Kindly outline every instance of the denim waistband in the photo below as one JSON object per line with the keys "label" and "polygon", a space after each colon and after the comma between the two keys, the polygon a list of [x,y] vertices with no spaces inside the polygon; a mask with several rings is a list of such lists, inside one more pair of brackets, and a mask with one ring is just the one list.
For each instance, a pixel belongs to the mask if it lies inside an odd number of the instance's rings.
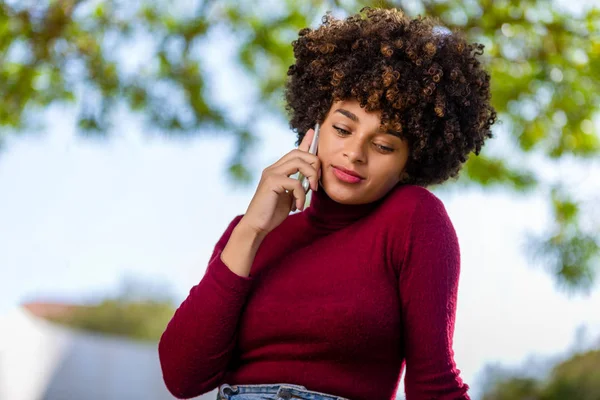
{"label": "denim waistband", "polygon": [[280,384],[264,384],[242,385],[232,385],[224,384],[220,386],[218,391],[217,400],[285,400],[290,399],[313,400],[349,400],[345,398],[329,394],[307,390],[304,386],[282,383]]}

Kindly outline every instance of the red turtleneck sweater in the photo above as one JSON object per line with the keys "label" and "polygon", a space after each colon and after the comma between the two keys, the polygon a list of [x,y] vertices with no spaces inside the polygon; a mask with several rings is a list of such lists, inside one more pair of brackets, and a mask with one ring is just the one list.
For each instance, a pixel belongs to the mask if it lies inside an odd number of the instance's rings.
{"label": "red turtleneck sweater", "polygon": [[407,400],[436,399],[468,399],[467,385],[462,382],[454,362],[452,346],[460,259],[456,234],[441,201],[425,188],[405,185],[397,187],[379,202],[358,206],[342,205],[331,200],[322,188],[312,195],[312,205],[302,212],[291,215],[265,238],[255,258],[249,279],[236,275],[220,260],[220,254],[241,216],[234,219],[216,245],[204,276],[174,314],[159,343],[159,355],[166,387],[178,398],[190,398],[211,390],[223,383],[240,384],[287,383],[303,385],[310,390],[333,394],[354,400],[393,399],[403,369],[406,364],[405,388]]}

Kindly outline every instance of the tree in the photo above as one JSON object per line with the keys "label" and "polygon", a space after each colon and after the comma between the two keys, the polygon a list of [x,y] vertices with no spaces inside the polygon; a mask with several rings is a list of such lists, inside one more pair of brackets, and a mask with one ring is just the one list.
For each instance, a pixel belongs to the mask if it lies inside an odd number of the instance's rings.
{"label": "tree", "polygon": [[[237,55],[247,74],[254,79],[259,94],[249,115],[273,110],[283,117],[282,89],[288,66],[293,62],[290,43],[302,27],[312,25],[329,9],[337,13],[354,13],[365,5],[398,6],[393,0],[365,1],[286,0],[271,8],[254,1],[187,1],[49,0],[45,2],[0,1],[0,125],[13,132],[21,132],[38,109],[57,102],[74,102],[79,109],[78,125],[83,134],[107,135],[111,130],[111,116],[119,107],[144,116],[150,131],[177,136],[186,136],[215,131],[237,138],[237,150],[229,166],[229,174],[242,182],[250,180],[247,151],[252,145],[255,135],[244,122],[236,122],[214,102],[207,90],[207,76],[198,50],[215,29],[225,29],[234,34],[238,42]],[[458,1],[415,0],[404,10],[411,15],[422,13],[439,17],[442,25],[463,30],[471,40],[484,44],[487,50],[485,58],[492,76],[492,97],[502,123],[495,128],[503,143],[495,152],[469,158],[458,183],[486,186],[502,186],[523,194],[534,189],[549,194],[554,220],[545,235],[532,238],[532,254],[539,256],[558,281],[571,288],[588,290],[593,282],[600,252],[599,222],[590,219],[586,207],[596,201],[580,194],[579,184],[589,162],[600,154],[600,140],[594,119],[600,106],[600,9],[587,9],[575,16],[562,11],[557,2],[544,0]],[[136,43],[148,43],[148,61],[131,68],[123,51]],[[548,169],[561,169],[568,163],[573,173],[569,178],[547,178],[535,167],[541,164]]]}
{"label": "tree", "polygon": [[506,375],[501,374],[487,389],[482,400],[521,400],[525,399],[536,400],[560,400],[564,399],[585,400],[600,399],[600,350],[595,349],[575,354],[568,359],[557,364],[552,370],[547,378],[537,378],[528,376]]}
{"label": "tree", "polygon": [[49,318],[54,322],[80,330],[111,335],[121,336],[137,340],[157,342],[164,331],[175,311],[174,301],[164,287],[157,286],[131,277],[124,280],[119,293],[115,296],[109,296],[96,303],[77,306],[73,312],[57,317]]}
{"label": "tree", "polygon": [[50,319],[53,321],[79,330],[126,337],[142,341],[150,341],[157,342],[171,318],[175,310],[172,304],[158,301],[125,301],[117,299],[106,299],[99,304],[79,307],[70,315]]}

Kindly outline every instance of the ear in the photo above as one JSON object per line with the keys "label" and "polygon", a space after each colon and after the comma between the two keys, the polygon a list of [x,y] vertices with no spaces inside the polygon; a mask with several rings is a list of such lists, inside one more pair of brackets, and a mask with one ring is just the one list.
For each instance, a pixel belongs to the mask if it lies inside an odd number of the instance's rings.
{"label": "ear", "polygon": [[410,176],[409,175],[404,169],[400,174],[399,178],[399,182],[402,183],[404,183],[408,181]]}

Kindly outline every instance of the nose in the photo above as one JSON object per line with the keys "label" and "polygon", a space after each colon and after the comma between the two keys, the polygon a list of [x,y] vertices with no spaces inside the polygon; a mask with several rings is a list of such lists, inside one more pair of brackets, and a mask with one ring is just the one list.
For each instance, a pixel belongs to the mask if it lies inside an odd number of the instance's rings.
{"label": "nose", "polygon": [[353,137],[345,139],[344,156],[352,163],[366,163],[366,153],[364,148],[365,144],[363,142],[360,138],[351,138]]}

